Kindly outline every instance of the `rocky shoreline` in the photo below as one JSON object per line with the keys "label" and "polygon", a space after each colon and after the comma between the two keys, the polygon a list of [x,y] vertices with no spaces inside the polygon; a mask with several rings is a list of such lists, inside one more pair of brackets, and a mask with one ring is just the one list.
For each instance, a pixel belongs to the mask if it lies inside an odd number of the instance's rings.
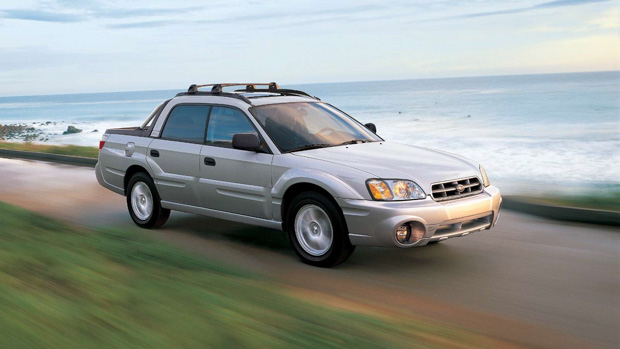
{"label": "rocky shoreline", "polygon": [[45,141],[45,137],[42,131],[32,126],[23,124],[0,125],[0,140],[7,140],[14,141],[12,140],[27,141]]}
{"label": "rocky shoreline", "polygon": [[[0,140],[6,141],[41,142],[48,142],[52,136],[73,134],[82,132],[82,130],[72,125],[68,126],[66,130],[60,134],[58,133],[46,131],[40,127],[54,126],[59,123],[48,121],[44,123],[32,123],[31,125],[23,123],[17,124],[8,124],[4,125],[0,124]],[[98,131],[96,130],[92,132]]]}

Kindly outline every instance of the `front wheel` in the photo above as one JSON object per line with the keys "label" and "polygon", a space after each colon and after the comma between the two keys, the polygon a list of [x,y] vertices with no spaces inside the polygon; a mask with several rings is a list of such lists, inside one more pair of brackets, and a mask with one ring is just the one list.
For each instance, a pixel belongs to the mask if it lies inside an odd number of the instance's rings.
{"label": "front wheel", "polygon": [[170,210],[161,207],[160,198],[154,183],[150,176],[145,173],[139,172],[132,176],[127,186],[126,192],[127,204],[130,215],[136,225],[142,228],[157,228],[165,224],[168,219],[170,214]]}
{"label": "front wheel", "polygon": [[308,264],[321,267],[329,267],[337,265],[345,261],[353,252],[355,248],[350,242],[345,222],[336,205],[323,195],[315,192],[306,192],[297,196],[290,205],[287,216],[287,231],[290,243],[301,260]]}

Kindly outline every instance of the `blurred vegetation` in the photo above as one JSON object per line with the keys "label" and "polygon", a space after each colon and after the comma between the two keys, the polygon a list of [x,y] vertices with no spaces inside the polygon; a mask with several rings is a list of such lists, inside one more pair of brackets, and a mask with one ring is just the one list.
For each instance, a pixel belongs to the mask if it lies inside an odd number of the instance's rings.
{"label": "blurred vegetation", "polygon": [[526,200],[538,203],[556,206],[564,206],[580,208],[598,209],[603,210],[616,211],[620,211],[620,190],[615,190],[611,189],[604,195],[592,195],[562,196],[538,197],[524,197]]}
{"label": "blurred vegetation", "polygon": [[35,347],[82,348],[87,347],[268,347],[418,347],[494,347],[498,341],[481,335],[396,312],[381,311],[363,305],[359,307],[324,301],[325,296],[311,297],[257,275],[198,258],[149,238],[141,232],[109,230],[93,231],[75,227],[0,202],[0,348]]}
{"label": "blurred vegetation", "polygon": [[36,144],[28,142],[23,143],[11,142],[6,142],[0,141],[0,148],[13,150],[37,152],[56,154],[63,155],[79,156],[93,158],[98,158],[98,148],[72,145],[50,145]]}

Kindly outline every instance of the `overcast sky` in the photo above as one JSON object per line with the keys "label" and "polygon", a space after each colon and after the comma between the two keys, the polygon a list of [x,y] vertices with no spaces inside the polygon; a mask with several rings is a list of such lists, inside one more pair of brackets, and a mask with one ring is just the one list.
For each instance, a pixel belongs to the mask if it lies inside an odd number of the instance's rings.
{"label": "overcast sky", "polygon": [[265,1],[109,1],[86,0],[10,1],[0,0],[0,95],[44,94],[184,88],[191,83],[235,81],[277,81],[281,84],[535,73],[613,70],[620,70],[620,1],[587,0],[525,1],[468,0],[298,1],[273,0]]}

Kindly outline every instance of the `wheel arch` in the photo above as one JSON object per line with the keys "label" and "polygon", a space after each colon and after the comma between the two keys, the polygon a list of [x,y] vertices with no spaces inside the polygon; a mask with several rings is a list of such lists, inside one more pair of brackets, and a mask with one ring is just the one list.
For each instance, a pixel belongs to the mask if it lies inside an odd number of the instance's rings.
{"label": "wheel arch", "polygon": [[146,173],[149,177],[153,178],[152,177],[148,170],[144,167],[140,165],[131,165],[127,170],[125,173],[124,178],[123,188],[126,196],[127,194],[127,186],[132,177],[137,173],[142,172]]}
{"label": "wheel arch", "polygon": [[342,211],[336,200],[337,198],[360,199],[364,199],[357,191],[341,179],[331,174],[320,171],[308,169],[290,169],[280,176],[278,180],[274,183],[271,194],[275,204],[274,211],[274,219],[282,221],[285,229],[286,214],[288,207],[293,197],[304,191],[313,191],[318,192],[324,195],[337,206],[340,211]]}
{"label": "wheel arch", "polygon": [[288,223],[287,213],[295,197],[305,192],[315,192],[325,196],[328,200],[334,204],[339,214],[342,221],[346,223],[342,209],[332,194],[324,188],[316,184],[308,182],[298,182],[288,187],[283,196],[280,208],[280,214],[282,218],[282,230],[285,231]]}

